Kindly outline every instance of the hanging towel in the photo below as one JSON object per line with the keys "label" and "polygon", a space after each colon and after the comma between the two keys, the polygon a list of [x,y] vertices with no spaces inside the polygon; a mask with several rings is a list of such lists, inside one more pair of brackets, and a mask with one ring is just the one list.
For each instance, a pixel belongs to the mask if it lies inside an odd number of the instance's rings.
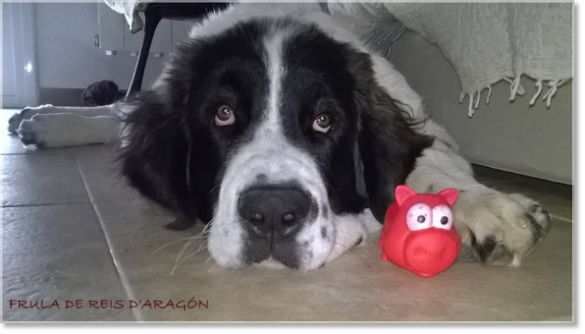
{"label": "hanging towel", "polygon": [[364,29],[379,29],[383,25],[394,24],[396,18],[409,29],[419,34],[429,41],[437,45],[454,67],[459,77],[462,89],[461,98],[469,97],[469,117],[477,109],[482,90],[488,89],[488,102],[492,84],[505,79],[510,83],[510,100],[514,100],[515,96],[525,94],[526,90],[520,84],[520,76],[526,76],[535,80],[535,92],[529,103],[534,105],[539,97],[550,107],[552,98],[559,87],[573,77],[573,2],[523,3],[408,3],[372,2],[350,3],[330,1],[328,7],[331,14],[353,20]]}

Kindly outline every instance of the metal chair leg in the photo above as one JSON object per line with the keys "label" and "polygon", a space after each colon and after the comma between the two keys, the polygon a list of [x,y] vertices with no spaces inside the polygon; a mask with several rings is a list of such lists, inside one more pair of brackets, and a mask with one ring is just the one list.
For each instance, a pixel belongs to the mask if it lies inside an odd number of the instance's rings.
{"label": "metal chair leg", "polygon": [[158,24],[161,21],[162,17],[158,11],[149,11],[148,8],[145,12],[145,19],[144,36],[139,53],[137,62],[134,71],[130,86],[126,94],[126,98],[141,90],[144,72],[152,41],[155,32]]}

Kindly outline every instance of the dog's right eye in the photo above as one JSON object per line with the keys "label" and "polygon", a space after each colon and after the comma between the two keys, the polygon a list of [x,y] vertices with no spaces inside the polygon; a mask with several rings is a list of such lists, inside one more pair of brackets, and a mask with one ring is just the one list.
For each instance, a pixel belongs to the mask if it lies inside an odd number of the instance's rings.
{"label": "dog's right eye", "polygon": [[221,105],[218,109],[215,116],[215,125],[218,126],[225,126],[232,125],[235,121],[235,117],[234,112],[230,106],[226,105]]}
{"label": "dog's right eye", "polygon": [[323,133],[327,133],[330,130],[331,126],[331,117],[330,115],[326,113],[321,113],[323,114],[318,115],[316,119],[314,121],[312,125],[313,130]]}

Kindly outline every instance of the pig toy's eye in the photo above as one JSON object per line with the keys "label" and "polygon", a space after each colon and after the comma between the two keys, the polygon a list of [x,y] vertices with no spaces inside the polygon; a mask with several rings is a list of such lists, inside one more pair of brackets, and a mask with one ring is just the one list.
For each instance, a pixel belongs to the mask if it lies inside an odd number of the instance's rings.
{"label": "pig toy's eye", "polygon": [[407,227],[412,231],[420,230],[429,228],[432,224],[433,219],[431,207],[426,204],[422,203],[418,203],[411,206],[406,215],[406,219]]}
{"label": "pig toy's eye", "polygon": [[433,227],[448,230],[450,230],[453,225],[452,211],[448,206],[444,205],[439,205],[433,208]]}

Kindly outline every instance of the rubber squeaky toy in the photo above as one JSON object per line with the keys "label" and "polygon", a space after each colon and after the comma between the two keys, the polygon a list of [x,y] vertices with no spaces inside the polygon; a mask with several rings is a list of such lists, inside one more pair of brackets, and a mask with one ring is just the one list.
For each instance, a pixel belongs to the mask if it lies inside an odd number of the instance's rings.
{"label": "rubber squeaky toy", "polygon": [[395,190],[395,200],[387,210],[378,247],[382,248],[382,259],[387,260],[422,277],[432,277],[450,267],[458,256],[460,249],[460,239],[454,226],[451,208],[457,200],[458,194],[457,189],[445,189],[437,194],[423,193],[417,193],[406,185],[399,185]]}

